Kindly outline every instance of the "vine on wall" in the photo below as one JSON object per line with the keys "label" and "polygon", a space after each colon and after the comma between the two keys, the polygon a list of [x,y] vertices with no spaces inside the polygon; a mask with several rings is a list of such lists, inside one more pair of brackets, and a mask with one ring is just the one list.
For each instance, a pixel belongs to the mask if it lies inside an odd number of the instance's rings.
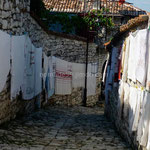
{"label": "vine on wall", "polygon": [[105,11],[109,12],[109,10],[102,9],[100,10],[93,10],[89,12],[84,15],[71,15],[67,13],[50,13],[50,11],[52,8],[48,10],[46,9],[42,0],[31,0],[31,11],[33,11],[36,15],[40,17],[40,19],[44,22],[48,29],[53,25],[56,24],[60,24],[63,32],[66,33],[71,33],[74,29],[76,33],[77,34],[81,36],[87,36],[83,33],[87,32],[87,30],[95,31],[100,30],[102,30],[103,27],[107,27],[109,29],[113,27],[114,25],[112,21],[111,17],[107,17],[103,15]]}
{"label": "vine on wall", "polygon": [[105,14],[103,13],[107,11],[108,14],[109,12],[109,10],[106,10],[103,8],[100,10],[93,10],[89,12],[84,16],[86,17],[83,17],[84,20],[88,26],[89,30],[99,30],[103,28],[103,27],[107,27],[108,29],[113,27],[114,25],[114,24],[111,17],[109,17],[102,15]]}

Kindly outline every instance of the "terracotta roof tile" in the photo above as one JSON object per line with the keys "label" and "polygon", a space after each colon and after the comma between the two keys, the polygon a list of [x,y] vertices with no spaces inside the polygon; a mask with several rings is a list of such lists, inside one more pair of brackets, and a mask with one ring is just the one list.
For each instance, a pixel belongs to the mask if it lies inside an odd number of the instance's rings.
{"label": "terracotta roof tile", "polygon": [[[97,0],[86,0],[86,6],[84,6],[84,0],[43,0],[44,3],[47,9],[51,9],[52,12],[63,12],[78,13],[82,13],[84,12],[84,8],[86,8],[86,11],[88,11],[92,9],[97,9],[95,8],[94,7],[94,3],[97,3]],[[113,1],[111,0],[99,0],[99,5],[100,3],[101,7],[108,8],[110,12],[111,13],[115,14],[132,15],[138,16],[140,14],[145,14],[145,11],[142,10],[126,2],[122,5],[119,5],[119,4],[118,0]]]}

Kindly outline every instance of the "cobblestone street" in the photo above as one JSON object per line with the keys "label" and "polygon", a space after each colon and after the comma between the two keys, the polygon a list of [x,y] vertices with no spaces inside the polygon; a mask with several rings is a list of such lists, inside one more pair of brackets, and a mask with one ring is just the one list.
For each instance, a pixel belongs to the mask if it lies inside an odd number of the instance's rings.
{"label": "cobblestone street", "polygon": [[22,119],[17,119],[6,124],[0,127],[0,150],[118,150],[128,150],[130,149],[127,144],[123,141],[115,131],[111,122],[106,119],[103,114],[103,109],[97,108],[99,107],[93,108],[75,107],[71,108],[63,107],[49,107],[45,109],[36,112],[29,116]]}

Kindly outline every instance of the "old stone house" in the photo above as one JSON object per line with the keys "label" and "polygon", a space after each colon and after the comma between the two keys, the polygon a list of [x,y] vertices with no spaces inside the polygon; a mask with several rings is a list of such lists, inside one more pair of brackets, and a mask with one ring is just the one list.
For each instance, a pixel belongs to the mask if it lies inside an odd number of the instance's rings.
{"label": "old stone house", "polygon": [[[120,113],[119,110],[119,97],[118,86],[113,87],[112,91],[109,92],[109,102],[106,104],[105,109],[105,113],[114,123],[117,129],[122,136],[123,137],[132,145],[133,149],[146,149],[146,147],[140,145],[142,144],[138,141],[137,140],[138,131],[134,131],[134,132],[129,131],[129,119],[131,118],[125,117],[124,116],[124,110],[126,106],[125,102],[123,102],[122,112]],[[115,35],[114,38],[110,43],[106,43],[105,45],[110,54],[112,53],[112,48],[115,47],[120,48],[123,42],[129,35],[129,33],[137,31],[144,29],[148,29],[149,27],[148,20],[149,22],[149,16],[147,15],[142,15],[133,19],[129,20],[127,24],[121,26],[120,28],[120,32]],[[128,103],[127,105],[127,110],[130,111],[130,109],[133,111],[130,107],[131,107]],[[137,98],[133,97],[134,101],[136,101],[136,99]],[[140,85],[140,83],[133,83],[135,84]],[[127,83],[130,83],[130,81],[127,81]],[[139,123],[139,122],[140,118],[138,121],[138,125]],[[131,88],[131,84],[129,84],[130,86]],[[143,104],[143,100],[141,103]],[[142,116],[140,113],[140,117]],[[129,115],[128,113],[127,117]],[[137,115],[136,113],[135,116]],[[137,80],[136,82],[138,82]],[[121,116],[119,115],[121,114]],[[146,138],[145,139],[146,141]]]}
{"label": "old stone house", "polygon": [[[142,14],[146,14],[146,11],[143,10],[132,5],[131,3],[125,2],[122,4],[119,3],[119,0],[112,1],[106,0],[92,0],[88,1],[72,0],[67,1],[65,0],[58,1],[52,0],[43,0],[43,2],[46,8],[50,13],[50,15],[58,15],[62,14],[62,13],[66,15],[70,18],[73,16],[78,16],[82,17],[88,12],[92,10],[96,10],[105,9],[103,13],[104,16],[108,17],[112,17],[113,21],[117,27],[123,24],[128,23],[126,22],[132,18],[133,18]],[[50,30],[58,32],[64,32],[63,26],[64,25],[59,22],[60,23],[55,23],[50,25]],[[82,33],[80,33],[81,31],[77,31],[76,26],[74,26],[74,27],[70,33],[71,34],[77,34],[77,35],[86,37],[87,35],[86,30],[81,29],[82,31]],[[34,8],[30,10],[35,11],[39,11],[34,9],[36,9],[34,4],[35,2],[35,0],[31,0],[31,5]],[[103,33],[106,34],[105,32],[107,32],[105,28],[101,30],[103,30]],[[104,35],[103,36],[106,38],[106,36]]]}
{"label": "old stone house", "polygon": [[63,12],[77,14],[82,14],[86,12],[88,12],[94,9],[96,10],[98,9],[105,8],[109,10],[109,12],[104,12],[104,15],[112,16],[114,17],[114,21],[116,24],[120,24],[127,23],[128,20],[132,18],[146,13],[145,11],[139,8],[138,8],[127,2],[126,2],[121,5],[119,4],[119,0],[112,1],[106,0],[92,0],[88,1],[72,0],[74,1],[68,0],[70,1],[63,0],[59,1],[51,0],[43,0],[44,3],[47,9],[50,9],[51,12],[59,12],[59,13]]}

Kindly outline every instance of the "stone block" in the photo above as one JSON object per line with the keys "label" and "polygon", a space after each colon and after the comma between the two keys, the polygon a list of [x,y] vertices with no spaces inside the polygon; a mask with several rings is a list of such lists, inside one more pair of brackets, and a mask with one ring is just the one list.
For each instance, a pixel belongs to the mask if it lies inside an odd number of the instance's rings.
{"label": "stone block", "polygon": [[2,11],[1,16],[2,14],[2,19],[6,19],[6,18],[10,17],[11,13],[10,15],[10,11]]}
{"label": "stone block", "polygon": [[2,20],[2,28],[5,29],[3,30],[8,29],[8,21],[6,20]]}

